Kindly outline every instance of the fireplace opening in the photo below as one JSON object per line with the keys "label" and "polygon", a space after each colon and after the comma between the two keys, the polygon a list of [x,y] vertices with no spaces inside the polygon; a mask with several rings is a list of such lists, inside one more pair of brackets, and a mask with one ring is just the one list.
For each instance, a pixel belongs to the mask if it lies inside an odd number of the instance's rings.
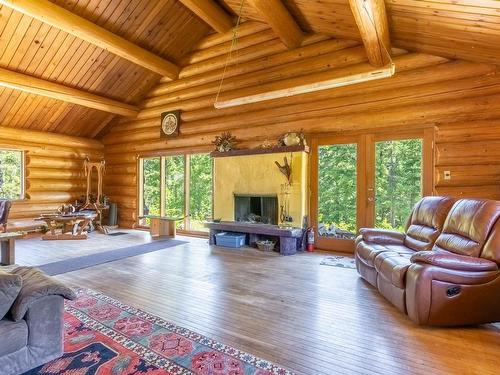
{"label": "fireplace opening", "polygon": [[234,216],[236,221],[243,222],[270,224],[278,224],[278,199],[277,195],[250,195],[234,194],[235,211]]}

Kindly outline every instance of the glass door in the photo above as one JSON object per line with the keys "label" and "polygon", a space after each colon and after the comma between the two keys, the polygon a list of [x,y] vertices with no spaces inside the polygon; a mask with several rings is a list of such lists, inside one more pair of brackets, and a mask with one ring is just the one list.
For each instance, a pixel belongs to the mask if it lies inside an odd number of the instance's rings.
{"label": "glass door", "polygon": [[375,213],[374,227],[399,231],[403,232],[408,218],[414,205],[422,196],[422,154],[423,138],[391,140],[379,141],[375,143]]}
{"label": "glass door", "polygon": [[345,251],[351,248],[356,235],[360,219],[358,212],[360,211],[359,198],[360,193],[359,188],[362,179],[364,167],[362,160],[364,152],[364,145],[361,137],[323,139],[313,142],[312,169],[312,204],[313,210],[311,219],[316,231],[316,248],[333,248]]}
{"label": "glass door", "polygon": [[433,188],[433,129],[424,129],[416,132],[395,134],[365,134],[349,137],[324,137],[311,140],[311,222],[316,231],[316,247],[322,249],[352,252],[354,248],[354,241],[360,227],[376,227],[400,231],[404,231],[407,219],[415,203],[424,195],[431,195]]}

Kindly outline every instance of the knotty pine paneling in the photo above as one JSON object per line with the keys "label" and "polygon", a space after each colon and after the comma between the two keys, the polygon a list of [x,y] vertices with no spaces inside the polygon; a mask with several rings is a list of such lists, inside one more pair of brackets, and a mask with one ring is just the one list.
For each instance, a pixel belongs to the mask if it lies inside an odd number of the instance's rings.
{"label": "knotty pine paneling", "polygon": [[101,160],[103,156],[103,146],[100,141],[89,139],[62,135],[46,132],[33,131],[0,127],[0,148],[11,148],[25,151],[25,191],[26,199],[14,202],[9,218],[9,222],[21,222],[38,216],[43,212],[52,212],[64,203],[71,203],[86,192],[86,178],[84,174],[83,163],[86,156],[93,160]]}
{"label": "knotty pine paneling", "polygon": [[[472,120],[480,131],[492,132],[487,128],[500,117],[500,76],[496,65],[477,63],[397,50],[394,57],[398,73],[392,78],[219,110],[213,108],[229,47],[221,48],[229,36],[208,36],[193,53],[194,63],[183,68],[180,79],[172,82],[160,82],[140,105],[143,109],[135,120],[116,123],[103,139],[106,157],[110,170],[106,178],[106,192],[121,205],[120,224],[131,227],[137,219],[136,182],[137,155],[147,156],[161,153],[201,152],[212,149],[211,140],[222,131],[231,131],[240,141],[240,147],[256,146],[266,139],[274,140],[287,131],[303,129],[307,134],[342,133],[387,129],[405,130],[436,126],[438,141],[435,148],[438,155],[436,171],[440,170],[442,161],[453,157],[453,151],[449,146],[458,142],[478,142],[476,134],[454,133],[461,125],[465,132]],[[347,76],[352,66],[366,63],[366,57],[358,42],[328,39],[321,35],[310,35],[302,47],[291,51],[281,47],[268,49],[264,55],[262,46],[271,42],[254,36],[267,30],[258,28],[252,33],[244,33],[248,41],[258,41],[240,49],[227,68],[221,95],[231,97],[284,86],[289,81],[309,82],[319,75],[338,70]],[[167,140],[159,138],[159,119],[162,112],[177,109],[182,111],[181,136]],[[465,195],[491,196],[492,188],[459,182],[467,177],[456,170],[455,181],[461,185],[446,185],[446,192],[456,195],[461,186]],[[461,148],[463,164],[481,159],[482,153],[492,152],[488,163],[497,161],[500,156],[491,145],[486,150]],[[493,186],[494,170],[477,175],[477,179]],[[436,178],[436,189],[444,192],[441,179]],[[279,47],[279,40],[270,40]],[[192,69],[193,65],[204,69]]]}
{"label": "knotty pine paneling", "polygon": [[[0,67],[24,73],[129,103],[136,103],[161,77],[156,74],[93,45],[5,6],[0,6]],[[161,0],[157,1],[137,0],[112,1],[106,0],[54,0],[53,2],[138,45],[176,63],[181,63],[181,58],[210,30],[205,24],[176,0]],[[0,125],[8,127],[49,131],[78,136],[94,137],[117,116],[99,111],[9,89],[0,88]]]}

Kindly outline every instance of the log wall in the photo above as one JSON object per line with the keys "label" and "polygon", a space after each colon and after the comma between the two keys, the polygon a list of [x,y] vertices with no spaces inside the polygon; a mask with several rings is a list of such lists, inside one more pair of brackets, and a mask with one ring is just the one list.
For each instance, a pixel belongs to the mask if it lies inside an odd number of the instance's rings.
{"label": "log wall", "polygon": [[[408,53],[403,50],[393,50],[397,74],[392,78],[241,106],[216,110],[214,106],[230,43],[230,34],[218,34],[207,37],[186,61],[187,65],[182,69],[179,80],[159,83],[141,104],[142,109],[136,120],[116,124],[103,139],[109,169],[106,181],[107,194],[120,204],[120,224],[131,227],[136,220],[137,200],[136,157],[140,155],[210,150],[213,137],[223,131],[231,131],[241,142],[240,147],[254,146],[266,139],[274,140],[287,131],[303,129],[310,137],[323,134],[382,129],[405,130],[431,126],[437,126],[436,161],[436,191],[444,193],[494,196],[500,198],[494,187],[497,179],[494,171],[483,166],[493,163],[480,158],[487,153],[500,165],[500,154],[489,136],[487,149],[478,133],[487,132],[492,124],[500,125],[496,119],[500,119],[500,76],[497,66],[449,59],[418,53]],[[368,63],[363,49],[357,42],[329,39],[321,35],[309,35],[300,48],[289,50],[271,33],[249,23],[241,37],[233,59],[226,69],[220,97],[226,99],[287,87],[291,82],[303,84],[339,72],[346,76]],[[181,136],[167,140],[159,138],[159,121],[161,112],[177,109],[182,111]],[[482,180],[487,182],[488,188],[468,180],[468,174],[458,170],[472,163],[483,164]],[[451,180],[444,183],[439,177],[442,166],[454,166]],[[455,155],[462,155],[459,161],[449,161]],[[474,147],[468,148],[465,142],[474,142]],[[467,125],[474,120],[474,131]],[[500,142],[500,138],[495,133],[495,142]]]}
{"label": "log wall", "polygon": [[[435,183],[436,193],[461,197],[480,197],[500,200],[500,117],[494,120],[463,122],[439,126],[436,135],[436,152]],[[450,171],[451,179],[444,179],[445,171]]]}
{"label": "log wall", "polygon": [[0,127],[0,148],[11,148],[25,151],[25,193],[26,199],[14,202],[9,218],[9,222],[16,222],[20,225],[30,218],[34,218],[43,212],[53,212],[63,203],[71,203],[86,192],[86,180],[83,170],[83,162],[86,156],[94,160],[100,160],[103,156],[103,146],[100,141],[45,132],[33,131]]}

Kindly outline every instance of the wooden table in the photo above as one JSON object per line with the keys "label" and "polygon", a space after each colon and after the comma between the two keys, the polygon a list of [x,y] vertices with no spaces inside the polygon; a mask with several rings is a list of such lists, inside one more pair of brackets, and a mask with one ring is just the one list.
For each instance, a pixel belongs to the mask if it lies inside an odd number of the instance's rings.
{"label": "wooden table", "polygon": [[19,232],[13,232],[9,233],[0,233],[0,263],[3,265],[10,265],[15,264],[15,240],[23,237],[23,233]]}
{"label": "wooden table", "polygon": [[176,222],[184,218],[175,218],[149,215],[145,215],[140,217],[140,219],[150,219],[150,231],[151,237],[155,238],[162,237],[168,237],[175,238],[176,234]]}
{"label": "wooden table", "polygon": [[48,233],[42,236],[42,240],[82,240],[87,239],[87,233],[86,229],[88,228],[91,221],[97,217],[96,212],[64,214],[54,214],[44,215],[34,220],[47,222],[46,223],[49,229]]}

